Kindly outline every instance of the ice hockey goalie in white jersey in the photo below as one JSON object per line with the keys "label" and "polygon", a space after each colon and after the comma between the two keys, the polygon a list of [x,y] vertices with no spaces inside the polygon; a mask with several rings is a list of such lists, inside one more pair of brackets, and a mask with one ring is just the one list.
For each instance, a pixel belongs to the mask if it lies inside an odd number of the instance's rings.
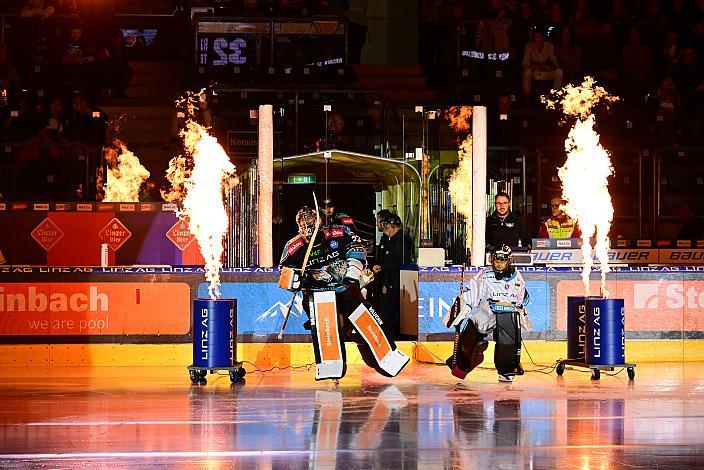
{"label": "ice hockey goalie in white jersey", "polygon": [[456,329],[455,345],[453,355],[446,361],[454,376],[463,379],[466,375],[483,361],[483,353],[488,346],[487,337],[493,332],[496,343],[494,360],[500,381],[512,381],[514,376],[524,374],[520,363],[521,327],[530,328],[525,308],[529,301],[529,297],[523,277],[512,265],[512,252],[508,246],[504,245],[495,249],[491,255],[491,267],[484,268],[471,279],[451,310],[445,318],[445,325]]}

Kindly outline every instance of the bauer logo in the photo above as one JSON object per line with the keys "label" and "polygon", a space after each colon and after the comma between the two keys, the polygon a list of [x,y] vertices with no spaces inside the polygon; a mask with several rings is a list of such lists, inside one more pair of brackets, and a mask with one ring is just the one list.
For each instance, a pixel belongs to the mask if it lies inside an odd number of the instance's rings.
{"label": "bauer logo", "polygon": [[659,306],[659,289],[657,284],[649,283],[634,283],[633,288],[633,304],[635,309],[657,309]]}

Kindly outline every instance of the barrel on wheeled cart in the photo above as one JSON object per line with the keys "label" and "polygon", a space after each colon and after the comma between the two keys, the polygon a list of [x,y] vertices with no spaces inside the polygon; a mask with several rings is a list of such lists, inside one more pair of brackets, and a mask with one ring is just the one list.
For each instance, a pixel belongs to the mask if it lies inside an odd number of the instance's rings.
{"label": "barrel on wheeled cart", "polygon": [[558,362],[556,369],[558,375],[562,375],[566,365],[588,368],[592,370],[592,379],[599,380],[601,370],[613,370],[618,367],[626,367],[629,379],[635,378],[635,364],[625,363],[625,318],[624,299],[619,299],[596,297],[567,297],[567,340],[568,358]]}
{"label": "barrel on wheeled cart", "polygon": [[244,377],[245,371],[241,363],[236,361],[236,299],[194,299],[193,304],[193,363],[188,367],[190,378],[193,383],[206,384],[205,378],[208,372],[212,373],[218,370],[225,370],[229,372],[230,379],[233,383]]}

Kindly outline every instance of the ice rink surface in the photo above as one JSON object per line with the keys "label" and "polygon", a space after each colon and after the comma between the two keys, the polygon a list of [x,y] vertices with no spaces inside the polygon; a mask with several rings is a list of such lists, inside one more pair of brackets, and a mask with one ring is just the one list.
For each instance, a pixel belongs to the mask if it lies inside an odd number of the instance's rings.
{"label": "ice rink surface", "polygon": [[498,383],[492,369],[474,371],[460,384],[444,366],[410,365],[395,379],[384,378],[365,367],[352,367],[339,385],[314,381],[314,371],[292,370],[247,373],[246,383],[231,384],[228,375],[208,375],[208,385],[191,385],[185,368],[109,367],[79,368],[4,368],[0,373],[0,468],[144,468],[150,467],[213,468],[395,468],[563,468],[704,468],[704,363],[640,363],[631,382],[624,371],[612,377],[603,372],[600,381],[592,381],[588,372],[567,369],[562,377],[537,371],[535,365],[512,384]]}

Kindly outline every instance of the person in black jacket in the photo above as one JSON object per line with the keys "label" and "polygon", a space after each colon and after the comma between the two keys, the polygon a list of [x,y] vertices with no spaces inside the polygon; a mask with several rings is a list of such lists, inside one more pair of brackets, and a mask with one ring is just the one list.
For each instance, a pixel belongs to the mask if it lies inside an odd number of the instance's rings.
{"label": "person in black jacket", "polygon": [[411,263],[412,251],[412,242],[408,236],[404,234],[400,217],[392,212],[386,219],[384,230],[388,240],[381,254],[381,271],[383,307],[383,315],[388,327],[388,334],[394,338],[398,338],[400,331],[400,269],[402,265]]}
{"label": "person in black jacket", "polygon": [[510,196],[504,192],[498,192],[495,197],[495,211],[487,217],[486,224],[486,245],[492,247],[507,245],[510,247],[519,247],[519,242],[522,248],[530,250],[532,241],[528,228],[522,218],[517,214],[510,210]]}
{"label": "person in black jacket", "polygon": [[367,298],[372,304],[379,314],[383,316],[383,308],[384,304],[382,296],[382,276],[381,271],[382,255],[388,242],[388,237],[385,233],[386,222],[386,218],[392,214],[388,209],[380,209],[376,215],[376,225],[378,232],[382,233],[379,243],[374,246],[373,257],[373,262],[371,265],[371,269],[374,276],[373,280],[366,286],[367,292]]}

